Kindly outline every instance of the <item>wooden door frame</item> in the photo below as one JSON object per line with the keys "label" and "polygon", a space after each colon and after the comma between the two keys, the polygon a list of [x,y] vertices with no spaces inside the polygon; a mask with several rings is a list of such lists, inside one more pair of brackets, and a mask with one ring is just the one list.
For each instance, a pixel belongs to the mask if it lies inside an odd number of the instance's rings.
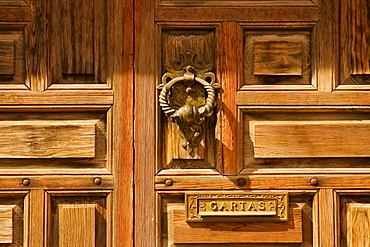
{"label": "wooden door frame", "polygon": [[[157,145],[158,137],[156,133],[160,127],[156,124],[159,115],[157,101],[157,92],[156,87],[159,83],[161,68],[156,59],[160,58],[161,43],[154,38],[159,36],[160,29],[155,22],[155,7],[159,0],[148,1],[144,0],[132,0],[133,25],[130,30],[134,35],[134,45],[133,50],[135,66],[133,70],[134,98],[133,106],[134,112],[132,116],[135,120],[134,129],[133,158],[133,178],[134,182],[133,191],[134,195],[133,202],[133,218],[128,219],[133,223],[133,241],[129,242],[129,233],[125,233],[126,237],[120,238],[121,241],[127,241],[125,246],[154,247],[159,243],[159,234],[160,229],[156,227],[160,221],[160,199],[155,190],[155,175],[158,171],[158,149]],[[314,246],[334,246],[337,234],[336,220],[333,212],[337,211],[336,199],[332,188],[319,187],[318,199],[313,200],[315,209],[320,211],[321,216],[314,214],[313,224],[317,229],[319,224],[327,230],[314,230],[313,236],[314,240]],[[313,51],[324,57],[331,57],[336,54],[337,40],[331,40],[336,30],[332,27],[329,34],[317,34],[317,46],[324,44],[331,47]],[[319,27],[325,25],[329,26],[334,20],[335,14],[331,10],[336,0],[326,2],[313,0],[319,6],[321,11],[327,11],[327,16],[318,23],[314,32]],[[320,91],[331,92],[334,79],[334,75],[328,75],[324,73],[320,73],[319,77],[314,80],[325,80],[329,82],[321,85]],[[278,184],[274,183],[280,178],[276,177],[271,188],[276,189],[293,188],[298,183],[291,178],[291,184],[287,185],[285,180]],[[307,182],[311,178],[309,174],[298,179],[304,189],[314,189]],[[199,186],[212,184],[221,177],[204,179]],[[336,71],[336,64],[328,62],[324,65],[331,71]],[[231,182],[235,177],[224,179],[229,181],[229,188],[239,188]],[[235,99],[230,97],[227,102],[231,105],[235,105]],[[250,181],[263,179],[257,176],[250,176]],[[269,105],[269,103],[263,102],[254,103],[250,105]],[[236,174],[235,169],[231,169],[227,174]],[[158,188],[166,186],[162,183],[157,183]],[[125,191],[120,188],[121,193],[128,192],[129,188]],[[122,208],[122,215],[128,213]],[[254,90],[245,94],[255,94]],[[257,184],[256,188],[251,187],[248,189],[259,189]],[[321,63],[314,66],[325,66]],[[283,93],[290,95],[291,91]],[[186,183],[181,189],[186,189]],[[124,168],[127,173],[129,168]],[[123,217],[118,222],[123,222]],[[114,96],[117,97],[117,90]],[[127,36],[131,32],[126,32]],[[248,99],[254,97],[244,97]],[[276,106],[280,104],[275,102]],[[124,180],[123,176],[119,177]],[[177,24],[181,27],[181,23]],[[130,29],[126,27],[126,31]]]}

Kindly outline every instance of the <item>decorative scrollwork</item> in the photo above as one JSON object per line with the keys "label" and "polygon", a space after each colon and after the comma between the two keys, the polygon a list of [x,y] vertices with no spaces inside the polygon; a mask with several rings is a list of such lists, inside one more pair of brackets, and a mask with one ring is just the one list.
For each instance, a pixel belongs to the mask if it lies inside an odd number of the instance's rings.
{"label": "decorative scrollwork", "polygon": [[[193,150],[199,145],[199,137],[202,131],[201,125],[204,121],[204,118],[211,116],[215,103],[216,94],[214,90],[220,88],[220,85],[216,81],[214,73],[208,71],[212,68],[212,65],[206,65],[205,67],[202,63],[198,63],[199,66],[203,65],[203,69],[201,71],[199,67],[195,68],[194,66],[188,64],[179,71],[179,70],[174,69],[187,63],[194,63],[195,55],[190,55],[186,53],[187,56],[182,56],[182,60],[173,62],[173,64],[176,64],[175,68],[171,66],[166,66],[168,72],[162,76],[162,83],[157,87],[161,91],[159,97],[159,102],[162,109],[166,115],[168,117],[174,122],[176,122],[179,128],[179,134],[183,140],[182,147],[186,149],[189,154],[192,154]],[[182,84],[183,91],[177,94],[183,99],[181,104],[171,104],[170,94],[172,89],[175,84]],[[201,95],[206,95],[205,99],[199,96]],[[200,89],[206,92],[199,92]]]}

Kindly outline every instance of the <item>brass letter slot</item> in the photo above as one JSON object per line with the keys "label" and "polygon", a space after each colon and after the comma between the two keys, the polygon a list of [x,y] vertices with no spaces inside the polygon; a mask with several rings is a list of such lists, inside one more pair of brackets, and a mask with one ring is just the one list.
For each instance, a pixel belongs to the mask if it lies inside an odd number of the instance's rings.
{"label": "brass letter slot", "polygon": [[288,193],[267,193],[263,192],[259,193],[229,192],[189,192],[185,194],[186,211],[186,222],[260,222],[283,221],[287,221],[289,209],[288,206]]}

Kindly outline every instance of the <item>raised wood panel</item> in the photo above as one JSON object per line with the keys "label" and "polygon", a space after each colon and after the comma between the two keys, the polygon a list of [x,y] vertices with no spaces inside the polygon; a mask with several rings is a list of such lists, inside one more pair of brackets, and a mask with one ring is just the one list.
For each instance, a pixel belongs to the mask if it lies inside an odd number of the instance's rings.
{"label": "raised wood panel", "polygon": [[346,222],[347,224],[347,245],[345,246],[351,247],[370,246],[370,238],[368,234],[367,234],[370,230],[370,203],[349,203],[346,210],[347,216]]}
{"label": "raised wood panel", "polygon": [[185,207],[182,196],[178,194],[164,194],[161,196],[162,208],[162,246],[186,246],[191,245],[198,246],[228,246],[227,244],[234,246],[250,246],[259,246],[258,243],[262,246],[280,246],[279,244],[295,243],[295,246],[310,246],[312,243],[312,218],[311,197],[309,196],[297,193],[296,195],[290,197],[289,221],[280,223],[264,222],[233,223],[229,222],[202,223],[196,222],[188,224],[185,220]]}
{"label": "raised wood panel", "polygon": [[50,121],[0,121],[0,158],[95,158],[96,122],[92,122],[60,121],[62,122]]}
{"label": "raised wood panel", "polygon": [[292,213],[289,215],[290,221],[287,223],[249,223],[245,224],[241,223],[186,223],[184,219],[185,215],[184,209],[170,209],[169,214],[172,221],[168,228],[173,228],[172,242],[175,244],[188,243],[248,243],[302,243],[302,220],[301,209],[294,209]]}
{"label": "raised wood panel", "polygon": [[369,40],[370,36],[370,1],[366,0],[351,0],[341,4],[340,15],[340,29],[341,31],[340,36],[341,76],[339,85],[370,85],[370,66],[369,62],[370,54],[369,50],[370,46]]}
{"label": "raised wood panel", "polygon": [[106,84],[108,71],[106,54],[109,40],[107,39],[108,31],[108,21],[107,16],[109,4],[105,1],[101,0],[88,1],[82,0],[75,1],[69,0],[57,0],[51,2],[50,8],[51,22],[50,32],[51,42],[50,51],[51,49],[51,60],[52,82],[48,83],[61,84]]}
{"label": "raised wood panel", "polygon": [[[196,70],[202,70],[205,66],[210,65],[212,72],[215,68],[215,58],[216,50],[215,35],[214,31],[206,30],[163,30],[162,35],[163,73],[167,72],[164,67],[169,66],[176,70],[182,71],[186,65],[190,65],[194,66]],[[214,167],[215,146],[214,139],[214,119],[211,117],[206,119],[201,127],[202,131],[198,138],[199,142],[199,146],[190,154],[182,147],[183,140],[179,134],[178,125],[172,122],[167,118],[163,117],[163,144],[164,157],[163,158],[163,168],[209,168]],[[205,104],[205,100],[207,96],[204,88],[199,84],[195,83],[193,93],[189,95],[185,93],[186,86],[184,82],[178,82],[172,86],[169,99],[169,103],[173,108],[177,109],[186,103],[200,105]]]}
{"label": "raised wood panel", "polygon": [[3,244],[8,243],[12,243],[13,241],[13,209],[16,205],[0,205],[0,243]]}
{"label": "raised wood panel", "polygon": [[[24,41],[24,37],[23,30],[18,28],[14,28],[14,30],[0,30],[0,84],[25,84],[25,74]],[[24,86],[24,90],[28,88]]]}
{"label": "raised wood panel", "polygon": [[269,31],[245,31],[244,54],[244,85],[307,85],[311,84],[311,75],[310,36],[309,32],[291,32],[277,31],[273,32]]}
{"label": "raised wood panel", "polygon": [[296,158],[319,157],[370,157],[369,147],[369,141],[370,121],[365,120],[363,121],[269,121],[265,122],[261,121],[251,122],[250,124],[252,140],[254,147],[254,158]]}
{"label": "raised wood panel", "polygon": [[355,168],[369,168],[370,163],[369,154],[366,147],[367,139],[367,130],[370,118],[366,110],[362,112],[347,111],[339,107],[335,108],[292,108],[284,110],[272,107],[262,107],[257,110],[250,107],[246,107],[244,117],[244,168],[253,170],[268,169],[310,169],[328,168],[332,169]]}
{"label": "raised wood panel", "polygon": [[99,192],[94,193],[82,192],[73,193],[50,192],[48,208],[49,211],[47,223],[47,231],[49,232],[48,241],[51,246],[85,246],[89,247],[96,246],[111,246],[109,229],[111,224],[110,207],[110,197],[99,195]]}
{"label": "raised wood panel", "polygon": [[110,156],[110,151],[107,143],[110,141],[110,130],[107,124],[108,120],[108,114],[106,110],[89,111],[85,110],[65,111],[54,110],[49,108],[42,111],[22,109],[18,109],[17,113],[11,112],[3,112],[0,117],[0,136],[2,137],[0,143],[0,167],[6,174],[6,170],[23,170],[23,174],[35,169],[47,169],[57,171],[64,173],[74,173],[70,170],[78,169],[82,172],[96,173],[95,169],[106,172],[111,169]]}
{"label": "raised wood panel", "polygon": [[92,247],[96,246],[95,241],[96,216],[95,218],[96,211],[96,205],[81,205],[67,204],[63,204],[58,206],[59,233],[59,242],[57,246],[81,246]]}
{"label": "raised wood panel", "polygon": [[341,207],[340,221],[341,237],[341,246],[346,247],[359,247],[366,246],[370,245],[370,238],[368,233],[370,230],[370,198],[368,192],[363,192],[358,190],[351,194],[351,191],[341,191],[340,197]]}

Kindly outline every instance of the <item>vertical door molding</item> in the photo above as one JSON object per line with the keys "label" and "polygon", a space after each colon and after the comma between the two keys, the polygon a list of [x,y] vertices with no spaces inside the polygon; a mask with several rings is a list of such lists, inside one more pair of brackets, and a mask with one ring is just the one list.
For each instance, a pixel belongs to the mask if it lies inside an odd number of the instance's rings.
{"label": "vertical door molding", "polygon": [[155,204],[156,200],[154,186],[154,176],[156,172],[156,162],[157,158],[156,151],[156,118],[157,106],[156,102],[158,79],[160,76],[158,73],[156,54],[156,41],[155,37],[158,37],[156,31],[157,26],[154,21],[154,1],[136,0],[135,5],[135,70],[134,74],[135,80],[135,108],[134,113],[135,117],[134,156],[134,179],[135,183],[134,190],[135,195],[134,230],[134,246],[142,247],[147,246],[155,246],[156,233],[155,228],[156,208]]}
{"label": "vertical door molding", "polygon": [[108,16],[117,16],[114,21],[113,30],[110,34],[110,39],[115,40],[115,44],[113,55],[114,57],[113,66],[111,70],[114,75],[112,79],[112,86],[114,91],[113,120],[113,133],[112,137],[114,150],[113,151],[113,164],[115,176],[115,189],[113,193],[113,230],[113,246],[120,247],[128,247],[133,246],[133,223],[134,212],[133,205],[134,201],[133,188],[134,150],[133,151],[134,115],[134,67],[133,63],[134,59],[134,15],[134,0],[130,0],[122,1],[116,0],[112,3],[115,7],[111,10],[115,12]]}
{"label": "vertical door molding", "polygon": [[332,189],[320,189],[318,199],[318,227],[314,230],[318,231],[318,246],[323,247],[332,247],[339,246],[339,242],[338,233],[339,235],[338,226],[337,222],[339,213],[339,197],[337,193]]}
{"label": "vertical door molding", "polygon": [[236,92],[241,86],[243,78],[242,69],[243,71],[243,46],[243,31],[239,24],[235,22],[223,22],[220,27],[218,38],[218,48],[220,56],[218,62],[219,70],[218,74],[220,78],[221,86],[222,90],[220,103],[221,113],[221,134],[222,166],[223,174],[228,175],[236,175],[242,170],[243,164],[243,150],[242,117],[242,113],[236,104]]}

